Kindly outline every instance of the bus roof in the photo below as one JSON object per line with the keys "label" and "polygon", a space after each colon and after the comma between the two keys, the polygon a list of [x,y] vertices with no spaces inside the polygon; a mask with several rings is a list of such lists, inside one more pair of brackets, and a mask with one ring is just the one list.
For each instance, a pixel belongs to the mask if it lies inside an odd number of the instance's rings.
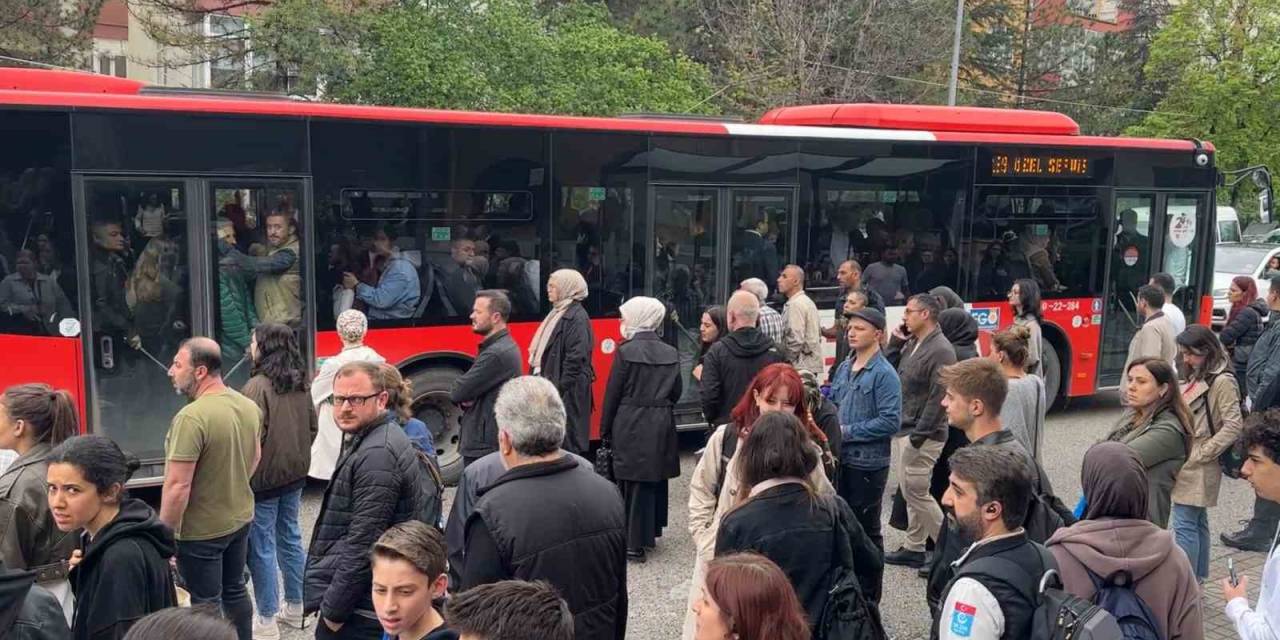
{"label": "bus roof", "polygon": [[[983,108],[872,104],[818,105],[778,108],[764,115],[757,124],[670,118],[618,118],[521,114],[341,104],[288,99],[283,96],[247,99],[241,94],[216,92],[149,93],[145,82],[75,71],[0,68],[0,105],[61,108],[145,110],[254,116],[306,117],[598,131],[722,136],[903,141],[1195,151],[1196,143],[1190,140],[1081,136],[1074,120],[1055,112]],[[1204,142],[1202,148],[1213,152],[1212,144]]]}

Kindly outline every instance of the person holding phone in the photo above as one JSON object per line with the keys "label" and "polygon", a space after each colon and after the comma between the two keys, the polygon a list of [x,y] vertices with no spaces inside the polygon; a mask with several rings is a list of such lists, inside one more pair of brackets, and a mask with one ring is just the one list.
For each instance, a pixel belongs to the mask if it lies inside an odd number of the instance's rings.
{"label": "person holding phone", "polygon": [[[1251,609],[1247,599],[1248,577],[1232,575],[1221,582],[1226,616],[1233,624],[1241,640],[1273,640],[1280,637],[1280,590],[1276,589],[1280,581],[1280,561],[1275,550],[1275,540],[1280,531],[1280,527],[1272,536],[1272,549],[1264,566],[1259,597],[1255,607]],[[1260,498],[1280,502],[1280,408],[1254,414],[1247,420],[1240,446],[1248,453],[1241,470],[1241,477],[1247,480]]]}

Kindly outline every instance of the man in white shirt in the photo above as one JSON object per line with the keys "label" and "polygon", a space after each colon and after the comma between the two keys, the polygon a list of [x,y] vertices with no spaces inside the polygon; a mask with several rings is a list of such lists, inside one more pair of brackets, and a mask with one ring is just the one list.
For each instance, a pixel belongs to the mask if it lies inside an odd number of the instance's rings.
{"label": "man in white shirt", "polygon": [[[1049,569],[1057,569],[1052,558],[1039,544],[1029,541],[1022,526],[1032,495],[1032,478],[1024,454],[1002,446],[974,444],[957,451],[950,460],[950,484],[941,501],[956,535],[971,545],[953,565],[956,574],[945,593],[935,626],[939,640],[1019,640],[1029,637],[1035,612],[1031,604],[1041,576]],[[968,399],[976,408],[980,400]],[[1015,564],[1019,571],[1009,571]]]}
{"label": "man in white shirt", "polygon": [[1171,274],[1164,272],[1160,272],[1151,276],[1149,284],[1159,288],[1163,291],[1165,300],[1161,310],[1175,329],[1175,335],[1182,333],[1186,328],[1186,319],[1182,310],[1176,305],[1172,303],[1172,296],[1177,284]]}
{"label": "man in white shirt", "polygon": [[[1230,577],[1224,578],[1221,585],[1224,599],[1226,616],[1234,625],[1241,640],[1277,640],[1280,636],[1280,592],[1277,588],[1280,581],[1280,560],[1275,549],[1275,534],[1272,535],[1272,549],[1263,569],[1262,582],[1256,609],[1251,609],[1247,600],[1248,578],[1241,575],[1237,584],[1232,584]],[[1248,423],[1240,443],[1248,454],[1241,470],[1241,476],[1248,481],[1260,498],[1280,502],[1280,437],[1280,408],[1263,412],[1261,419]]]}

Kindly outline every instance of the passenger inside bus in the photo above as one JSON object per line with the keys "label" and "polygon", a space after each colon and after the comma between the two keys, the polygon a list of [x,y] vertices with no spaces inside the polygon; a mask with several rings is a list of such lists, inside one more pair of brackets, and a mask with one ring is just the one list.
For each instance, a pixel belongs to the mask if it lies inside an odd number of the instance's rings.
{"label": "passenger inside bus", "polygon": [[[250,278],[231,257],[222,257],[218,263],[218,302],[219,318],[217,335],[224,361],[230,364],[239,362],[247,354],[253,328],[259,323],[249,287]],[[215,223],[219,239],[234,246],[237,240],[234,221],[226,218],[218,218]]]}
{"label": "passenger inside bus", "polygon": [[122,341],[128,336],[134,336],[132,315],[125,296],[125,288],[129,272],[126,262],[127,244],[121,223],[100,219],[91,223],[90,231],[92,242],[90,261],[94,333],[99,336],[108,336]]}
{"label": "passenger inside bus", "polygon": [[177,350],[178,345],[186,335],[184,276],[181,269],[178,243],[162,235],[150,239],[139,256],[125,287],[125,298],[134,319],[134,332],[139,340],[138,347],[160,362],[169,362]]}
{"label": "passenger inside bus", "polygon": [[372,238],[367,252],[382,264],[376,285],[370,285],[360,281],[356,274],[348,271],[342,274],[342,287],[355,292],[355,297],[367,306],[369,319],[404,319],[413,317],[421,294],[417,266],[411,263],[395,244],[398,235],[394,225],[386,225],[376,230]]}
{"label": "passenger inside bus", "polygon": [[481,270],[479,264],[474,260],[476,256],[476,243],[473,239],[462,237],[452,241],[450,248],[450,262],[447,267],[446,290],[456,315],[466,315],[463,310],[471,309],[476,293],[482,286],[482,280],[488,268]]}
{"label": "passenger inside bus", "polygon": [[302,300],[302,280],[300,274],[299,245],[293,209],[284,203],[266,216],[265,224],[268,247],[264,249],[258,245],[250,247],[250,252],[256,255],[247,255],[225,241],[219,241],[219,251],[222,256],[232,258],[242,270],[255,275],[254,302],[261,321],[282,323],[297,328],[301,322]]}
{"label": "passenger inside bus", "polygon": [[0,280],[0,308],[4,314],[4,331],[37,335],[58,335],[58,323],[61,319],[75,315],[71,303],[52,275],[39,272],[36,255],[32,250],[18,250],[15,261],[16,272]]}
{"label": "passenger inside bus", "polygon": [[139,203],[134,219],[135,228],[140,235],[145,238],[155,238],[164,234],[164,228],[168,215],[165,206],[160,200],[159,195],[154,192],[149,192],[144,196],[144,201]]}

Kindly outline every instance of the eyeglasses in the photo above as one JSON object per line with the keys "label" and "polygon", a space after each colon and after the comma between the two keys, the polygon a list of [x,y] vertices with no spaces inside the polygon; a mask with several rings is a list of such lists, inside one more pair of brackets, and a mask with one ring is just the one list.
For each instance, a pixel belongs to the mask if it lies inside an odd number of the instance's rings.
{"label": "eyeglasses", "polygon": [[342,407],[345,403],[349,403],[352,408],[361,408],[369,399],[374,398],[382,394],[384,392],[376,392],[376,393],[360,396],[344,396],[334,395],[331,397],[334,407]]}
{"label": "eyeglasses", "polygon": [[904,308],[904,315],[907,314],[916,313],[920,313],[924,311],[923,309],[913,309],[909,307],[905,307],[907,308]]}

